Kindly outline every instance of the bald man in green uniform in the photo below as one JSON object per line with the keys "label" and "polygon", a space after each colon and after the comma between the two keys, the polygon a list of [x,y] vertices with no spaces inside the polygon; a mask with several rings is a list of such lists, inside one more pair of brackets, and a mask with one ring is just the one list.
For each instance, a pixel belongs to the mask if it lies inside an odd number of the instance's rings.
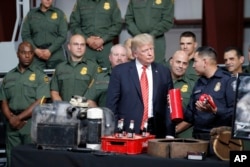
{"label": "bald man in green uniform", "polygon": [[98,65],[94,62],[90,60],[89,60],[84,57],[86,49],[86,42],[83,36],[79,34],[76,34],[71,37],[69,42],[68,45],[68,50],[70,51],[70,55],[69,60],[61,63],[56,67],[54,75],[52,76],[51,85],[51,96],[53,101],[70,101],[71,97],[75,95],[83,96],[87,90],[87,89],[91,84],[95,75],[98,71]]}
{"label": "bald man in green uniform", "polygon": [[125,20],[129,33],[133,36],[143,33],[147,33],[151,35],[155,38],[154,44],[155,48],[154,47],[155,53],[155,61],[158,62],[162,63],[165,59],[166,41],[164,34],[172,28],[174,21],[174,1],[172,0],[146,0],[142,1],[134,0],[130,0],[126,13],[125,18]]}
{"label": "bald man in green uniform", "polygon": [[86,58],[91,59],[97,62],[101,67],[106,68],[110,66],[108,57],[110,50],[113,45],[113,40],[120,34],[122,27],[122,22],[121,13],[116,0],[77,0],[73,10],[70,17],[70,30],[72,34],[77,34],[75,33],[82,34],[85,38],[87,43]]}
{"label": "bald man in green uniform", "polygon": [[[109,82],[112,68],[109,68],[104,71],[101,72],[103,73],[99,73],[95,76],[95,80],[94,83],[88,90],[85,95],[85,96],[88,100],[89,106],[92,107],[97,107],[97,106],[101,107],[105,107],[106,105],[106,94],[108,87]],[[115,44],[117,45],[112,46],[109,56],[110,64],[111,62],[111,67],[114,68],[115,66],[129,61],[129,58],[128,51],[125,46],[120,44]]]}
{"label": "bald man in green uniform", "polygon": [[[171,74],[174,85],[174,88],[179,88],[181,92],[182,100],[182,106],[184,110],[187,106],[189,102],[191,94],[192,94],[192,90],[194,86],[196,80],[194,79],[192,79],[186,76],[186,71],[189,65],[189,58],[188,54],[185,51],[180,50],[176,51],[172,57],[169,62],[170,66]],[[181,137],[185,138],[192,137],[192,129],[190,128],[185,131],[177,135],[177,137]]]}
{"label": "bald man in green uniform", "polygon": [[32,111],[36,105],[44,102],[44,99],[50,97],[49,86],[49,80],[46,74],[42,70],[32,63],[34,56],[34,52],[31,44],[27,42],[22,42],[18,48],[17,56],[19,60],[18,66],[6,74],[3,80],[0,90],[0,99],[2,102],[2,111],[7,120],[6,125],[6,150],[7,156],[8,166],[10,166],[10,162],[11,152],[12,148],[18,145],[24,144],[31,143],[31,138],[30,134],[31,128],[31,121]]}
{"label": "bald man in green uniform", "polygon": [[21,34],[23,41],[27,41],[32,44],[32,45],[35,50],[35,57],[34,62],[43,69],[54,69],[59,62],[65,61],[65,57],[63,48],[63,44],[65,43],[67,36],[68,26],[67,22],[66,17],[62,10],[59,9],[52,6],[53,0],[41,0],[41,4],[40,7],[31,10],[27,15],[23,23]]}

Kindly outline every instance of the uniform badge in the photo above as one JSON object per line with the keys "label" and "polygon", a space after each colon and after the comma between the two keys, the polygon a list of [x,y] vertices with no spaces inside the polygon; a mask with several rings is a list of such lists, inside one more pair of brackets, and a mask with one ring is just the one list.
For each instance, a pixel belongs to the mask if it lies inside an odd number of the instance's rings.
{"label": "uniform badge", "polygon": [[58,18],[58,16],[56,12],[54,12],[53,14],[52,12],[51,19],[53,19],[54,20]]}
{"label": "uniform badge", "polygon": [[175,0],[171,0],[172,4],[174,4]]}
{"label": "uniform badge", "polygon": [[109,2],[105,2],[104,4],[104,8],[105,10],[109,10],[110,8],[110,3]]}
{"label": "uniform badge", "polygon": [[221,83],[219,82],[217,82],[214,88],[215,93],[216,92],[219,91],[221,87]]}
{"label": "uniform badge", "polygon": [[87,68],[85,67],[83,67],[80,72],[80,74],[84,75],[87,74]]}
{"label": "uniform badge", "polygon": [[162,0],[155,0],[155,3],[158,5],[162,3]]}
{"label": "uniform badge", "polygon": [[233,91],[236,91],[236,83],[237,85],[236,81],[236,80],[232,82],[231,85],[233,89]]}
{"label": "uniform badge", "polygon": [[100,73],[102,72],[102,68],[100,67],[98,67],[97,72]]}
{"label": "uniform badge", "polygon": [[30,81],[34,81],[36,78],[36,73],[35,75],[34,73],[30,75],[29,79]]}
{"label": "uniform badge", "polygon": [[44,82],[47,83],[49,83],[49,79],[48,76],[45,76],[44,78]]}
{"label": "uniform badge", "polygon": [[187,92],[188,90],[188,85],[186,84],[181,87],[181,92]]}

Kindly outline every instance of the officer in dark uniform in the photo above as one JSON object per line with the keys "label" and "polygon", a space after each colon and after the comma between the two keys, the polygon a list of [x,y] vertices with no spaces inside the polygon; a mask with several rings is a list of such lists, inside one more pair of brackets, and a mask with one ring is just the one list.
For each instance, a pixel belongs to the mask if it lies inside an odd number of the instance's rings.
{"label": "officer in dark uniform", "polygon": [[121,13],[116,0],[77,0],[73,10],[70,17],[70,30],[72,34],[77,34],[75,33],[82,34],[85,38],[87,43],[86,58],[95,61],[103,68],[108,68],[110,65],[108,58],[109,53],[111,48],[113,44],[113,40],[120,34],[122,26],[122,22]]}
{"label": "officer in dark uniform", "polygon": [[39,8],[32,9],[27,15],[23,23],[21,34],[23,41],[27,41],[32,44],[35,50],[35,56],[34,62],[43,69],[54,69],[59,62],[65,61],[65,57],[63,48],[63,44],[65,43],[67,36],[68,27],[66,17],[64,13],[59,9],[52,6],[53,0],[41,0],[41,4]]}
{"label": "officer in dark uniform", "polygon": [[164,34],[164,33],[168,31],[172,28],[174,19],[174,1],[172,0],[146,0],[142,1],[134,0],[130,0],[126,13],[125,18],[126,25],[129,32],[132,36],[135,36],[142,33],[147,33],[151,35],[155,38],[154,44],[155,48],[154,47],[155,53],[155,61],[158,62],[162,63],[165,59],[166,41]]}
{"label": "officer in dark uniform", "polygon": [[17,67],[13,69],[4,76],[3,82],[0,89],[0,99],[2,102],[2,111],[5,116],[7,121],[6,126],[6,148],[8,165],[10,166],[10,162],[11,152],[12,148],[18,145],[24,144],[31,143],[31,138],[30,134],[31,128],[31,121],[32,111],[35,106],[43,102],[43,99],[50,97],[49,86],[49,80],[46,74],[42,70],[32,63],[34,55],[32,45],[27,42],[23,42],[19,45],[17,55],[18,55],[19,63]]}
{"label": "officer in dark uniform", "polygon": [[[196,52],[194,58],[194,67],[196,71],[200,76],[195,85],[191,96],[190,101],[185,112],[185,121],[188,122],[188,125],[183,123],[182,125],[177,125],[176,131],[179,132],[186,128],[188,126],[193,125],[193,137],[198,139],[209,140],[210,138],[210,130],[215,127],[224,126],[231,126],[232,120],[232,116],[234,108],[234,103],[235,91],[233,87],[234,77],[231,77],[231,74],[217,67],[217,60],[216,62],[217,55],[213,48],[205,46],[203,47],[199,47]],[[199,99],[202,94],[210,95],[211,103],[206,103],[200,100]],[[212,103],[216,104],[216,107],[212,107]]]}
{"label": "officer in dark uniform", "polygon": [[52,76],[51,85],[51,92],[52,100],[55,101],[70,101],[71,97],[75,95],[83,96],[87,90],[87,89],[91,84],[95,75],[98,71],[98,65],[90,60],[87,60],[84,56],[86,48],[86,44],[85,40],[83,36],[79,34],[76,34],[71,37],[69,42],[68,45],[68,49],[70,52],[70,56],[68,60],[59,64],[56,68],[54,75]]}
{"label": "officer in dark uniform", "polygon": [[[100,107],[105,107],[106,103],[106,94],[108,87],[109,82],[111,73],[111,68],[104,70],[100,73],[96,74],[94,84],[90,87],[85,95],[85,96],[88,100],[89,106],[91,107],[95,107],[99,106]],[[112,46],[109,56],[110,64],[111,62],[111,67],[114,68],[115,66],[129,61],[129,56],[128,51],[124,46],[120,44],[115,44],[117,45]]]}

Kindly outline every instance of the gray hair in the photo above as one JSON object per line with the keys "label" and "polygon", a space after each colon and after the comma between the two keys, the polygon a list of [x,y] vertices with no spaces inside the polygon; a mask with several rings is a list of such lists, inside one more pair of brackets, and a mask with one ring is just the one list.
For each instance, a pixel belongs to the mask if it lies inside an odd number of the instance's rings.
{"label": "gray hair", "polygon": [[131,49],[132,51],[136,51],[138,47],[139,47],[146,44],[154,44],[154,40],[153,36],[149,35],[151,34],[144,33],[142,34],[137,35],[132,39],[131,44]]}

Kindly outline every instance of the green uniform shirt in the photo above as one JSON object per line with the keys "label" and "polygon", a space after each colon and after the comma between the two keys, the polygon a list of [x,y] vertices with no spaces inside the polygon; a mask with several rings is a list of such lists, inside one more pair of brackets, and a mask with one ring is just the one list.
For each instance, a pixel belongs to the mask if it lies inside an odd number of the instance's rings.
{"label": "green uniform shirt", "polygon": [[110,63],[108,57],[110,50],[112,46],[112,41],[120,34],[122,27],[122,22],[121,13],[116,0],[77,0],[73,10],[70,17],[70,30],[72,34],[80,34],[84,35],[85,39],[91,36],[97,36],[101,37],[104,41],[104,47],[102,51],[96,51],[91,49],[87,46],[86,54],[86,58],[91,59],[97,62],[100,66],[105,67],[109,67]]}
{"label": "green uniform shirt", "polygon": [[185,109],[189,102],[189,101],[192,91],[193,88],[195,83],[195,80],[191,79],[184,75],[183,77],[177,80],[173,80],[174,86],[174,88],[179,88],[181,92],[182,100],[182,105],[184,109]]}
{"label": "green uniform shirt", "polygon": [[23,110],[27,108],[38,99],[40,99],[43,97],[47,98],[50,97],[49,80],[47,76],[43,71],[38,68],[33,64],[28,67],[25,72],[21,73],[18,67],[15,68],[6,74],[3,80],[0,91],[0,100],[7,100],[10,108],[12,110]]}
{"label": "green uniform shirt", "polygon": [[[53,61],[57,62],[50,68],[55,68],[56,65],[60,62],[64,61],[65,59],[64,52],[62,46],[66,40],[67,38],[68,26],[65,14],[59,9],[54,7],[49,8],[46,12],[41,12],[40,8],[41,7],[30,10],[30,11],[25,18],[24,22],[23,23],[21,34],[23,41],[27,41],[32,44],[34,48],[49,49],[52,54],[51,58],[47,62]],[[38,59],[36,56],[36,60]]]}
{"label": "green uniform shirt", "polygon": [[195,80],[196,82],[198,80],[199,76],[198,74],[197,76],[197,74],[193,67],[194,61],[194,59],[190,59],[192,60],[189,60],[189,65],[187,69],[185,74],[191,79]]}
{"label": "green uniform shirt", "polygon": [[155,61],[157,62],[161,62],[163,61],[165,57],[166,41],[164,35],[165,31],[166,32],[171,29],[173,25],[174,11],[174,4],[172,0],[147,0],[141,1],[135,0],[131,0],[128,5],[128,6],[125,17],[125,21],[127,25],[128,30],[131,34],[133,36],[143,33],[148,33],[154,36],[155,38]]}
{"label": "green uniform shirt", "polygon": [[95,81],[93,85],[88,89],[85,95],[86,98],[92,100],[96,102],[99,107],[105,107],[106,105],[106,93],[108,88],[109,80],[110,80],[111,68],[110,70],[102,72],[103,73],[98,73],[95,77]]}
{"label": "green uniform shirt", "polygon": [[71,97],[75,95],[83,96],[85,94],[93,79],[98,70],[98,65],[95,63],[91,61],[84,58],[82,58],[84,59],[76,64],[71,61],[66,61],[61,63],[57,66],[54,74],[51,81],[51,90],[58,91],[61,97],[64,101],[70,101]]}
{"label": "green uniform shirt", "polygon": [[[195,81],[194,79],[190,79],[190,78],[184,75],[183,77],[177,80],[173,80],[174,86],[174,88],[179,88],[181,92],[182,99],[182,103],[183,109],[187,109],[186,108],[189,102],[193,87],[194,87]],[[191,138],[192,136],[192,127],[189,128],[181,133],[177,135],[176,136],[176,137],[181,138]]]}

